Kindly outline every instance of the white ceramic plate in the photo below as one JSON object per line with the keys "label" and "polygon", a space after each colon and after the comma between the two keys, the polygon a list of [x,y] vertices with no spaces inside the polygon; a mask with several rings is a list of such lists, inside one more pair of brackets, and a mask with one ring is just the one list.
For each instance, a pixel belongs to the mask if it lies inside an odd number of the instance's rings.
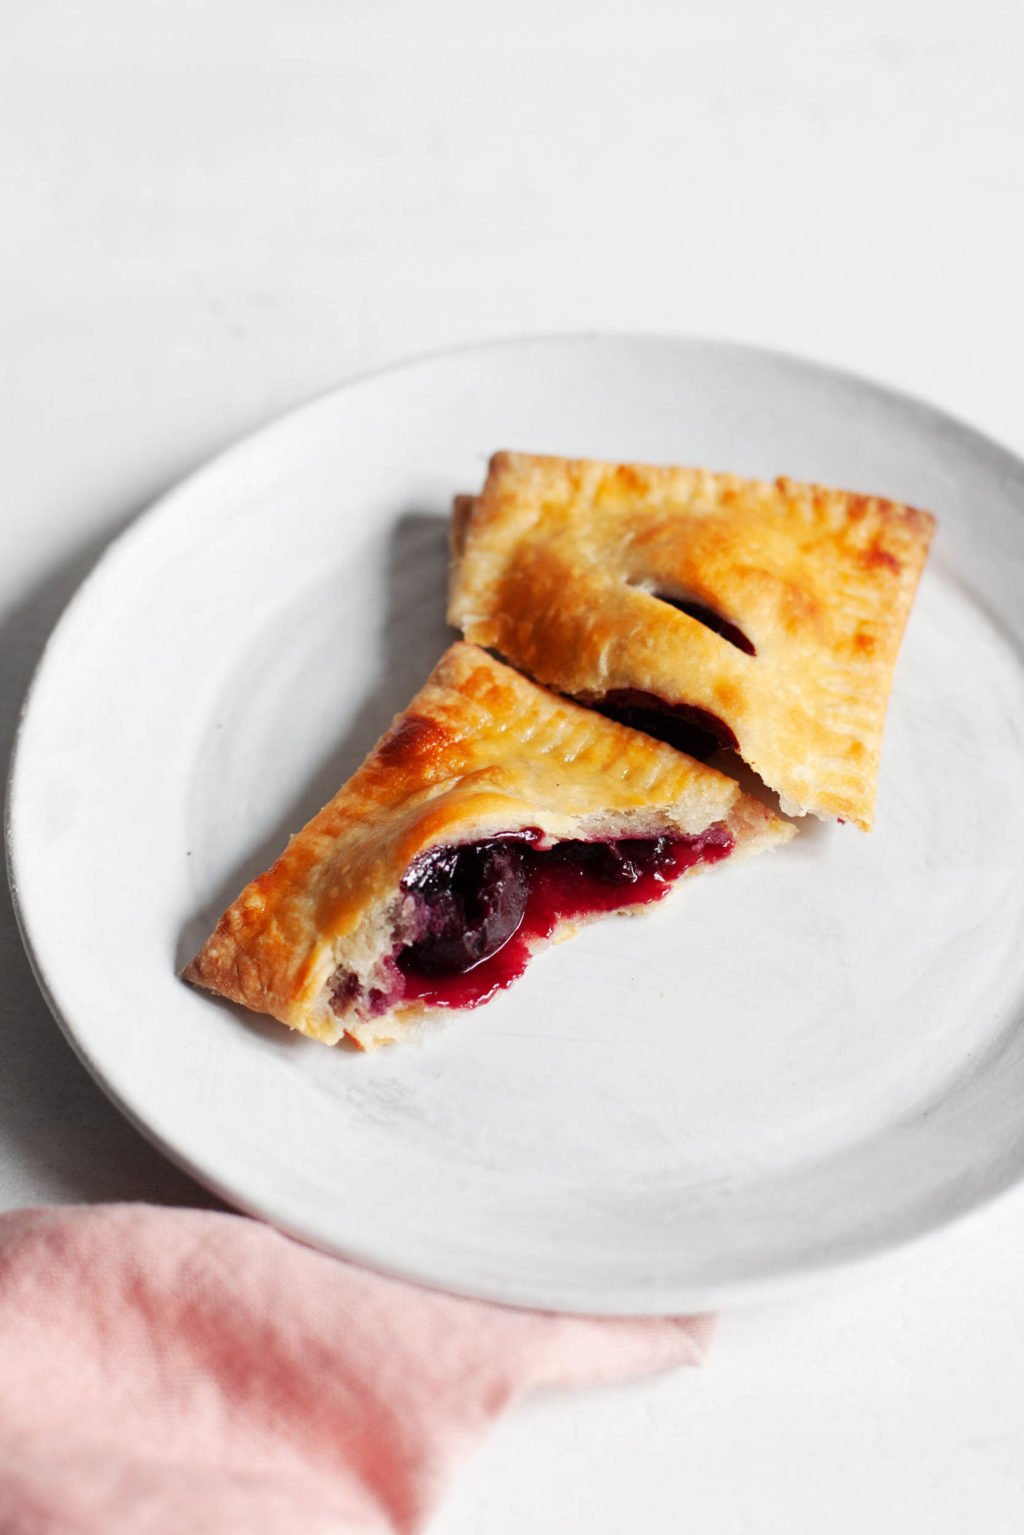
{"label": "white ceramic plate", "polygon": [[[542,1307],[609,1312],[676,1312],[751,1296],[866,1257],[935,1228],[1020,1179],[1024,1167],[1024,612],[1024,466],[984,438],[929,408],[845,375],[757,350],[670,338],[564,338],[497,345],[434,358],[342,388],[263,431],[185,483],[116,542],[69,607],[47,648],[23,722],[10,798],[10,858],[23,927],[44,991],[71,1041],[117,1104],[171,1156],[231,1201],[330,1251],[456,1291]],[[942,525],[898,665],[873,835],[809,821],[788,849],[697,880],[644,920],[600,925],[539,958],[511,992],[417,1042],[368,1056],[323,1048],[189,989],[175,978],[227,902],[350,773],[444,648],[445,517],[452,492],[480,485],[489,453],[499,446],[793,475],[904,499],[935,510]]]}

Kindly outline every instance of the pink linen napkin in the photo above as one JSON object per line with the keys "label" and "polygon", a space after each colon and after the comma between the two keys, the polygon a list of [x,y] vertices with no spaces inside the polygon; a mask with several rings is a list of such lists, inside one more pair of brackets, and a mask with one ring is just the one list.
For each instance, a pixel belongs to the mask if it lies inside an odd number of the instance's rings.
{"label": "pink linen napkin", "polygon": [[702,1359],[710,1336],[710,1319],[597,1319],[520,1311],[419,1289],[319,1254],[246,1217],[198,1211],[120,1205],[20,1211],[0,1216],[0,1532],[4,1535],[281,1535],[418,1530],[435,1506],[453,1467],[508,1404],[536,1386],[606,1381]]}

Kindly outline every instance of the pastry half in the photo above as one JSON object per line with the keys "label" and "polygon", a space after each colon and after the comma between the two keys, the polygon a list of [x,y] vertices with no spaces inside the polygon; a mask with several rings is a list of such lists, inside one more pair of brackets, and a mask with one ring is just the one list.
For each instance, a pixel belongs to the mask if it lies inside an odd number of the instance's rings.
{"label": "pastry half", "polygon": [[884,723],[896,657],[934,528],[931,514],[889,501],[781,479],[768,483],[705,471],[501,453],[495,455],[481,496],[457,499],[452,528],[454,561],[448,617],[470,640],[493,649],[538,680],[670,740],[680,728],[700,730],[704,740],[735,749],[780,796],[784,809],[871,826]]}
{"label": "pastry half", "polygon": [[187,979],[329,1044],[345,1035],[364,1047],[390,1040],[407,1024],[433,1009],[474,1007],[517,978],[536,949],[584,920],[657,902],[681,876],[741,850],[755,850],[785,841],[794,830],[727,778],[663,744],[550,693],[474,646],[458,642],[447,651],[423,688],[347,784],[291,841],[274,866],[242,890],[185,974]]}

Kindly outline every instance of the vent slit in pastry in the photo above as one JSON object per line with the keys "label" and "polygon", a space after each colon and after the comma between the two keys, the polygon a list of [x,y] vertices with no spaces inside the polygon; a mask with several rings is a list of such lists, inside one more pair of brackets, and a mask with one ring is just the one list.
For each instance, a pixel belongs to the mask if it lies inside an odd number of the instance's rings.
{"label": "vent slit in pastry", "polygon": [[650,735],[704,762],[719,748],[739,752],[739,743],[731,729],[724,721],[710,711],[693,705],[671,704],[653,694],[636,689],[616,689],[588,701],[604,716]]}
{"label": "vent slit in pastry", "polygon": [[661,591],[651,591],[649,595],[686,615],[740,650],[751,656],[756,656],[755,646],[738,626],[706,604],[694,599],[673,596]]}

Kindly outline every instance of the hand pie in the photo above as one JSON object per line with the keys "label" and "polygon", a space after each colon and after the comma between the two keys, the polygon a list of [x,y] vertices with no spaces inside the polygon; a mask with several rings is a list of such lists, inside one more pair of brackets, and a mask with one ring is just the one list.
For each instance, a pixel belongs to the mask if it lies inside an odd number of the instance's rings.
{"label": "hand pie", "polygon": [[659,901],[678,877],[740,849],[755,850],[785,841],[794,830],[724,776],[654,740],[554,695],[474,647],[460,642],[448,650],[419,694],[345,786],[294,838],[271,869],[254,880],[226,911],[205,947],[185,972],[186,978],[329,1044],[345,1035],[364,1047],[393,1039],[403,1025],[434,1009],[475,1007],[521,974],[534,950],[582,921]]}
{"label": "hand pie", "polygon": [[453,521],[453,570],[448,617],[471,641],[494,650],[541,682],[669,740],[679,727],[698,727],[707,741],[734,748],[779,796],[784,809],[871,826],[884,721],[896,657],[935,524],[930,514],[896,503],[782,479],[770,484],[704,471],[498,453],[479,499],[458,498]]}

